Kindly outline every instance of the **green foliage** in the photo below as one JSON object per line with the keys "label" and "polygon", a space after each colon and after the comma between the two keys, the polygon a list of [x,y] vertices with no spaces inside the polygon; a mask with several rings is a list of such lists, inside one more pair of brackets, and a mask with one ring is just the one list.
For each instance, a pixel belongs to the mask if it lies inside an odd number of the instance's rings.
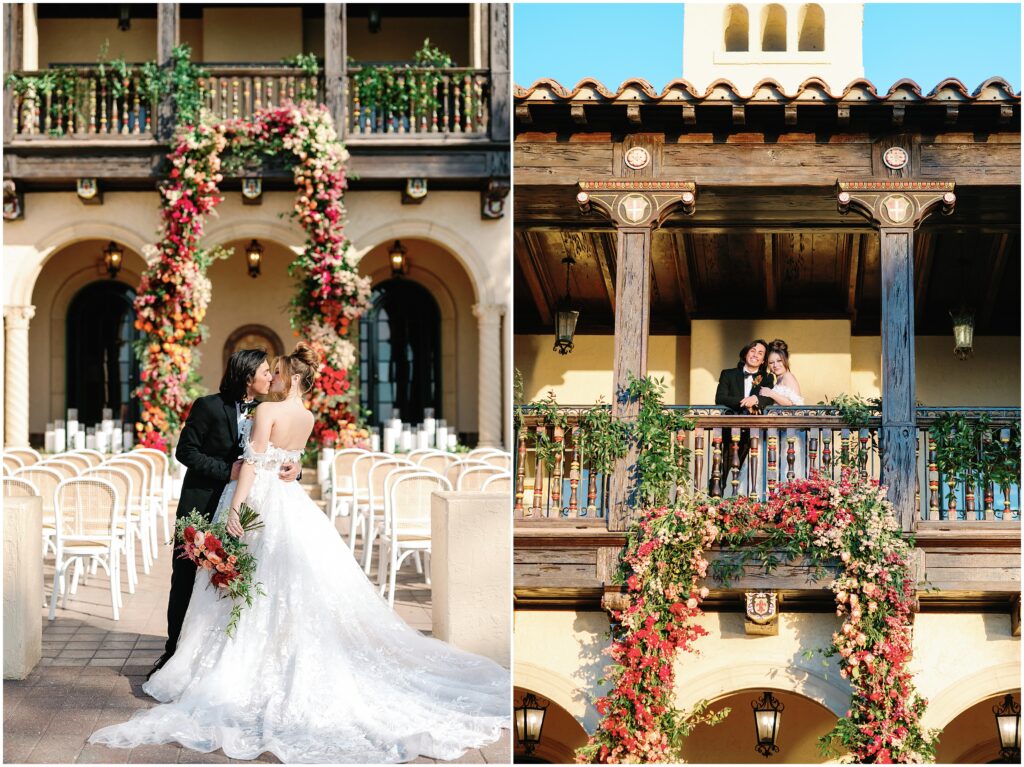
{"label": "green foliage", "polygon": [[624,395],[630,401],[638,401],[639,408],[636,420],[629,424],[628,433],[630,440],[637,450],[632,497],[636,503],[647,507],[670,504],[673,488],[687,488],[690,450],[675,441],[677,433],[682,430],[692,430],[696,422],[683,411],[666,409],[663,401],[665,385],[663,379],[630,377]]}
{"label": "green foliage", "polygon": [[936,464],[941,474],[958,482],[984,488],[991,482],[998,487],[1020,483],[1020,423],[1015,421],[1008,429],[1010,439],[1005,443],[1000,440],[1000,428],[993,426],[989,415],[985,412],[969,418],[965,413],[953,411],[940,416],[929,429],[930,438],[934,440]]}
{"label": "green foliage", "polygon": [[190,45],[182,43],[173,49],[171,66],[168,75],[168,87],[173,95],[176,108],[176,121],[178,125],[198,123],[204,100],[204,93],[200,80],[208,76],[208,72],[192,62]]}
{"label": "green foliage", "polygon": [[858,395],[853,395],[842,393],[832,398],[828,398],[823,402],[818,403],[836,409],[843,420],[852,428],[857,429],[867,427],[872,417],[876,416],[881,407],[881,400],[877,398],[867,399]]}
{"label": "green foliage", "polygon": [[376,118],[386,126],[392,117],[399,119],[412,113],[417,117],[424,116],[441,105],[435,91],[444,78],[441,70],[454,66],[450,55],[431,45],[428,37],[414,56],[414,64],[397,67],[388,65],[359,67],[353,59],[349,59],[353,92],[359,102],[362,116],[376,111]]}
{"label": "green foliage", "polygon": [[318,58],[312,53],[299,54],[281,59],[283,65],[300,69],[305,76],[300,82],[297,94],[298,100],[314,100],[317,96],[317,79],[321,70]]}
{"label": "green foliage", "polygon": [[540,417],[547,428],[534,430],[533,434],[534,446],[537,456],[549,470],[553,468],[556,458],[561,446],[552,436],[555,429],[561,429],[563,434],[568,425],[568,415],[558,407],[553,390],[548,392],[548,396],[543,400],[531,404],[531,409],[533,413]]}
{"label": "green foliage", "polygon": [[599,474],[609,475],[613,470],[615,462],[626,455],[628,449],[629,429],[627,424],[613,417],[611,407],[603,402],[603,398],[599,398],[594,407],[584,412],[580,419],[578,437],[581,455],[589,460],[590,470]]}

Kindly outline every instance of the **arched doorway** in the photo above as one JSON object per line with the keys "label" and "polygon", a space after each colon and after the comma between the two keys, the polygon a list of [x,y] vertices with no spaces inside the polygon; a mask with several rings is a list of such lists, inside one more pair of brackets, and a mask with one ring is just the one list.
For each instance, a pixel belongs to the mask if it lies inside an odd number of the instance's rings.
{"label": "arched doorway", "polygon": [[[563,764],[575,762],[575,751],[586,744],[588,740],[587,733],[577,720],[562,707],[542,694],[517,685],[513,694],[514,705],[518,705],[525,695],[532,692],[547,705],[539,742],[531,754],[527,754],[522,746],[514,742],[514,751],[513,760],[515,764]],[[512,736],[514,741],[517,735],[513,728]]]}
{"label": "arched doorway", "polygon": [[[797,763],[821,763],[827,761],[818,750],[818,739],[834,728],[837,716],[819,703],[807,697],[788,691],[765,687],[732,692],[713,701],[708,708],[715,712],[729,707],[731,713],[716,726],[698,725],[684,741],[682,751],[687,763],[762,764]],[[766,758],[755,750],[756,736],[751,702],[759,698],[768,689],[784,706],[778,731],[778,752]]]}
{"label": "arched doorway", "polygon": [[1020,688],[991,696],[966,708],[944,726],[936,751],[936,762],[956,764],[983,763],[1017,763],[1004,761],[1000,755],[1000,743],[993,708],[1002,704],[1007,693],[1012,694],[1014,700],[1018,705],[1021,700]]}
{"label": "arched doorway", "polygon": [[371,308],[360,321],[360,375],[361,405],[371,424],[378,425],[394,417],[397,409],[402,420],[409,423],[422,422],[425,408],[433,408],[435,418],[443,418],[441,390],[440,310],[434,297],[422,286],[411,280],[396,278],[377,284],[371,298]]}
{"label": "arched doorway", "polygon": [[79,423],[90,425],[100,422],[105,407],[113,411],[113,418],[128,422],[138,420],[138,400],[131,395],[139,383],[139,365],[133,350],[139,332],[134,328],[135,314],[133,303],[136,292],[126,284],[110,280],[91,282],[76,293],[69,305],[66,324],[66,409],[78,409]]}

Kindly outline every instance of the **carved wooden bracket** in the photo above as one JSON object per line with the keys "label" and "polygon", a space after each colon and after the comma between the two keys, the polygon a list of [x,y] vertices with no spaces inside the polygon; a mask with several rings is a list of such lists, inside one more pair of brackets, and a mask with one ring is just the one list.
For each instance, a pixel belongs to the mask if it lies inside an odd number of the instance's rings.
{"label": "carved wooden bracket", "polygon": [[656,228],[662,224],[669,214],[680,208],[688,215],[693,213],[696,200],[696,187],[695,182],[628,179],[609,179],[600,181],[580,181],[577,201],[584,213],[597,209],[619,227]]}
{"label": "carved wooden bracket", "polygon": [[510,179],[491,179],[488,182],[487,188],[481,191],[481,218],[489,220],[498,219],[504,216],[506,199],[510,190]]}
{"label": "carved wooden bracket", "polygon": [[1021,596],[1019,593],[1011,602],[1010,612],[1011,630],[1011,635],[1017,637],[1021,637]]}
{"label": "carved wooden bracket", "polygon": [[954,181],[881,180],[859,181],[837,181],[837,199],[839,212],[846,215],[851,209],[862,215],[877,226],[884,227],[916,228],[937,208],[941,208],[943,215],[950,215],[953,211],[956,200]]}

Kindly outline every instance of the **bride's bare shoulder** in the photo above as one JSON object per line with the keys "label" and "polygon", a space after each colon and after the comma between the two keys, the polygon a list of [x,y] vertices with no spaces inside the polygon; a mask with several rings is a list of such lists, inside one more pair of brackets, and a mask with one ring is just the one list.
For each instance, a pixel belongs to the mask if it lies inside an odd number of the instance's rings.
{"label": "bride's bare shoulder", "polygon": [[800,386],[798,381],[793,373],[788,370],[780,379],[779,383],[796,391],[800,391]]}

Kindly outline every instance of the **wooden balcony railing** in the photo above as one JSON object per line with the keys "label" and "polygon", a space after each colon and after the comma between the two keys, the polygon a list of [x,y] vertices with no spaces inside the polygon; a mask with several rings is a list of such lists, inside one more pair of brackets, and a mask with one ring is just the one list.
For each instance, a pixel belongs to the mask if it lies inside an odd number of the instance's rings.
{"label": "wooden balcony railing", "polygon": [[[877,417],[862,429],[850,429],[833,409],[822,407],[778,407],[761,416],[726,415],[722,408],[697,406],[687,409],[696,419],[695,429],[678,432],[676,445],[690,449],[689,483],[717,498],[743,494],[765,499],[780,482],[809,476],[815,470],[837,478],[844,465],[851,466],[864,479],[880,479],[879,424]],[[575,521],[606,518],[609,477],[592,470],[591,458],[580,449],[580,417],[588,408],[564,408],[568,426],[564,430],[546,425],[541,416],[526,413],[519,432],[516,459],[515,518]],[[970,409],[918,408],[918,450],[916,467],[918,520],[968,527],[967,523],[1020,523],[1020,482],[998,487],[978,488],[939,473],[935,459],[935,447],[927,430],[944,412],[957,411],[969,416],[984,413],[992,420],[992,439],[1009,441],[1011,424],[1020,420],[1020,408]],[[541,431],[554,446],[547,461],[534,447]]]}
{"label": "wooden balcony railing", "polygon": [[277,106],[286,101],[314,100],[320,102],[324,100],[323,76],[310,76],[293,67],[271,67],[255,65],[240,66],[206,67],[208,76],[199,80],[203,90],[204,106],[219,120],[240,119],[250,120],[256,112],[262,109]]}
{"label": "wooden balcony railing", "polygon": [[490,107],[490,71],[464,68],[438,69],[418,69],[408,68],[394,71],[386,76],[380,92],[371,97],[361,94],[358,86],[359,70],[349,70],[347,93],[347,133],[351,138],[376,137],[411,137],[426,140],[455,137],[472,138],[487,138]]}
{"label": "wooden balcony railing", "polygon": [[35,78],[38,84],[13,93],[11,121],[13,137],[22,139],[82,137],[121,138],[145,136],[151,138],[155,115],[155,107],[139,73],[124,77],[107,67],[102,74],[97,68],[81,67],[70,72],[65,68],[49,71],[19,73],[29,78]]}

